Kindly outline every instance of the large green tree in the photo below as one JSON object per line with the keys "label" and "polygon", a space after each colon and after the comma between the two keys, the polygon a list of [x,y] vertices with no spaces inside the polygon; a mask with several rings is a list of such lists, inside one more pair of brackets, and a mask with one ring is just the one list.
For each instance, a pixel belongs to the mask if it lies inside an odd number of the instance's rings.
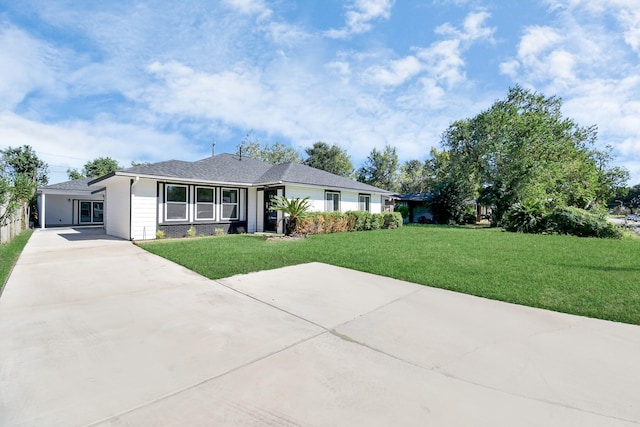
{"label": "large green tree", "polygon": [[29,177],[34,186],[40,186],[47,185],[48,181],[48,165],[38,157],[30,145],[24,145],[16,148],[10,147],[0,151],[1,154],[3,167],[2,176],[10,182],[14,181],[18,175],[23,175]]}
{"label": "large green tree", "polygon": [[472,118],[454,122],[443,135],[442,144],[449,154],[449,180],[454,171],[458,180],[464,178],[471,193],[478,194],[480,202],[493,206],[493,225],[501,224],[508,209],[516,203],[541,203],[547,208],[562,206],[590,207],[607,193],[606,187],[612,183],[604,178],[611,176],[613,171],[606,157],[598,154],[594,147],[597,137],[596,126],[582,127],[572,120],[561,115],[561,98],[549,97],[518,87],[510,89],[507,98],[497,101],[487,110]]}
{"label": "large green tree", "polygon": [[257,159],[271,164],[292,163],[301,163],[301,157],[295,149],[280,142],[276,142],[272,144],[262,144],[257,140],[253,138],[250,131],[245,137],[241,143],[236,146],[236,155],[240,155]]}
{"label": "large green tree", "polygon": [[0,219],[0,224],[5,224],[21,206],[24,207],[23,225],[25,226],[30,216],[30,210],[35,204],[35,192],[37,187],[48,184],[48,165],[38,157],[31,146],[26,145],[16,148],[10,147],[0,151],[2,163],[2,173],[0,177],[0,204],[4,209]]}
{"label": "large green tree", "polygon": [[424,174],[424,163],[415,159],[404,162],[400,168],[399,183],[399,193],[422,193],[427,190],[425,177]]}
{"label": "large green tree", "polygon": [[108,157],[99,157],[84,164],[82,173],[75,169],[68,169],[67,174],[71,180],[87,177],[94,178],[100,177],[116,171],[122,168],[115,159]]}
{"label": "large green tree", "polygon": [[329,146],[327,143],[319,141],[315,143],[312,147],[306,148],[305,151],[308,157],[302,162],[306,165],[345,177],[350,177],[353,173],[353,165],[347,152],[336,145]]}
{"label": "large green tree", "polygon": [[382,152],[375,148],[373,149],[362,167],[357,170],[357,180],[361,182],[391,191],[396,191],[398,188],[398,157],[395,148],[388,145],[387,144]]}

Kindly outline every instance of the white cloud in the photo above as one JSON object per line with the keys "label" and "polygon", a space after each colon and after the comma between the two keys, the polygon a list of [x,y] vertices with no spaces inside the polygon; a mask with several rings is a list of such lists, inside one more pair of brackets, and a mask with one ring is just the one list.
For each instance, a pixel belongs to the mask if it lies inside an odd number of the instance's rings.
{"label": "white cloud", "polygon": [[436,28],[435,32],[440,35],[451,36],[462,41],[467,41],[471,42],[482,39],[491,41],[496,28],[491,28],[484,25],[486,21],[491,16],[487,11],[470,12],[464,20],[461,29],[456,28],[449,23],[446,23]]}
{"label": "white cloud", "polygon": [[394,0],[353,0],[347,7],[347,11],[345,14],[345,26],[341,29],[330,29],[323,34],[330,38],[346,38],[354,34],[361,34],[370,31],[373,26],[372,21],[380,19],[389,19],[394,2]]}
{"label": "white cloud", "polygon": [[388,67],[373,67],[370,71],[372,74],[372,79],[383,85],[392,86],[396,86],[402,84],[419,73],[423,68],[422,64],[415,56],[407,56],[407,57],[391,62]]}
{"label": "white cloud", "polygon": [[50,184],[67,180],[66,169],[71,168],[81,169],[86,162],[97,157],[106,156],[114,158],[123,166],[129,166],[131,161],[163,161],[171,158],[190,160],[205,157],[208,152],[188,141],[182,135],[160,132],[148,127],[124,124],[111,121],[73,121],[57,124],[49,124],[30,120],[10,112],[0,113],[0,140],[8,146],[31,145],[40,158],[49,164],[50,172]]}
{"label": "white cloud", "polygon": [[620,11],[618,18],[623,26],[624,30],[623,32],[625,41],[636,53],[640,54],[640,7],[635,10],[624,10]]}
{"label": "white cloud", "polygon": [[55,90],[57,83],[58,72],[55,65],[56,50],[48,44],[34,38],[23,31],[8,25],[0,29],[0,72],[0,110],[12,110],[26,98],[31,92],[39,90]]}
{"label": "white cloud", "polygon": [[383,65],[379,64],[368,67],[365,73],[372,81],[385,86],[399,86],[418,76],[428,75],[430,84],[437,82],[451,88],[466,81],[464,53],[469,50],[476,41],[490,41],[495,30],[484,25],[490,15],[485,12],[472,12],[467,15],[460,29],[447,22],[436,28],[435,32],[448,38],[433,43],[426,48],[416,48],[416,54],[407,56],[403,58],[389,61]]}
{"label": "white cloud", "polygon": [[[599,130],[599,145],[611,144],[620,164],[637,165],[640,161],[640,81],[640,64],[636,61],[628,61],[630,56],[636,57],[640,47],[640,2],[624,0],[575,0],[559,2],[548,1],[557,19],[550,25],[529,27],[524,31],[515,57],[504,60],[500,66],[500,71],[516,82],[548,94],[563,97],[565,115],[574,119],[582,125],[597,125]],[[631,183],[640,182],[640,169],[631,169]]]}
{"label": "white cloud", "polygon": [[267,6],[263,0],[225,0],[222,2],[244,14],[253,15],[257,15],[261,19],[266,19],[272,15],[272,10]]}

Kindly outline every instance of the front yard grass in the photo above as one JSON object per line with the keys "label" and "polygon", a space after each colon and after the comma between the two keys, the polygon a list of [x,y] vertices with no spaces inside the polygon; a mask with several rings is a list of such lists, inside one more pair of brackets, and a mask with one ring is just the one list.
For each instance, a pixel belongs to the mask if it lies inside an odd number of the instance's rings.
{"label": "front yard grass", "polygon": [[426,285],[508,302],[586,316],[640,325],[640,239],[612,240],[553,235],[532,235],[502,232],[496,229],[477,229],[435,226],[406,226],[399,229],[311,236],[299,241],[265,241],[264,237],[255,235],[234,235],[217,237],[146,242],[139,245],[144,249],[169,259],[212,279],[316,261]]}
{"label": "front yard grass", "polygon": [[29,229],[23,231],[10,242],[4,244],[0,244],[0,292],[1,292],[14,265],[34,230]]}

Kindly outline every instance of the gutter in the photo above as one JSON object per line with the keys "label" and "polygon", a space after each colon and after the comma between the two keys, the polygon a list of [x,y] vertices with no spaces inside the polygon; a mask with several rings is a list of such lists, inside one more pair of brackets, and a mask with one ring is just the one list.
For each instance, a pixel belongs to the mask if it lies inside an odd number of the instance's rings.
{"label": "gutter", "polygon": [[130,181],[130,196],[129,203],[130,201],[129,212],[129,240],[131,241],[133,240],[132,233],[132,225],[133,227],[132,219],[133,215],[132,208],[134,195],[133,194],[133,189],[135,185],[139,182],[139,176],[136,176],[135,179],[133,177]]}

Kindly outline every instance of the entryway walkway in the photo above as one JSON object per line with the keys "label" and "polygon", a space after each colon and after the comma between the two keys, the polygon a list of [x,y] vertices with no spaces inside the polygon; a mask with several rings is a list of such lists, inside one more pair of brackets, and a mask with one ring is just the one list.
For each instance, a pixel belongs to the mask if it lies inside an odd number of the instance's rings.
{"label": "entryway walkway", "polygon": [[317,263],[211,281],[122,240],[109,238],[97,230],[36,230],[22,254],[0,299],[0,426],[166,425],[403,426],[445,425],[450,426],[640,426],[640,327],[567,315],[492,301]]}

